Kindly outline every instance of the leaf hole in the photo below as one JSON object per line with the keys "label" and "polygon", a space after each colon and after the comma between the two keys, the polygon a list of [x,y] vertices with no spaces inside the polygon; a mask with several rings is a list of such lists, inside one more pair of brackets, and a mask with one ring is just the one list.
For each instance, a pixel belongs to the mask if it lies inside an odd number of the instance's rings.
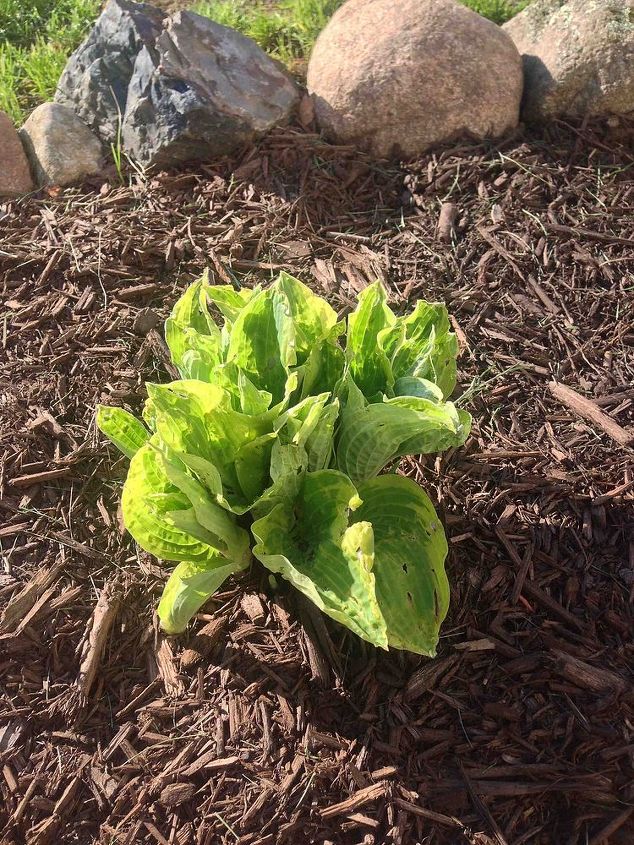
{"label": "leaf hole", "polygon": [[406,575],[408,572],[408,570],[407,563],[403,563],[402,568],[403,571]]}
{"label": "leaf hole", "polygon": [[412,603],[413,605],[413,599],[412,595],[408,590],[407,594],[406,592],[407,598],[411,605]]}

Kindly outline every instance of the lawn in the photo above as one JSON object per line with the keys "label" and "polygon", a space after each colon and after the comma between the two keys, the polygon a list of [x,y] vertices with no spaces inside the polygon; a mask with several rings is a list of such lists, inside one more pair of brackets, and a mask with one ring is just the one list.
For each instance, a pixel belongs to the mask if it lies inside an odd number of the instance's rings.
{"label": "lawn", "polygon": [[[68,57],[81,41],[99,12],[102,4],[95,0],[0,0],[0,110],[6,111],[17,124],[22,123],[30,110],[39,103],[52,98],[57,82]],[[257,0],[202,0],[191,5],[195,11],[247,34],[274,56],[300,72],[317,36],[343,0],[283,0],[273,5]],[[500,24],[512,17],[529,0],[461,0],[474,10]]]}

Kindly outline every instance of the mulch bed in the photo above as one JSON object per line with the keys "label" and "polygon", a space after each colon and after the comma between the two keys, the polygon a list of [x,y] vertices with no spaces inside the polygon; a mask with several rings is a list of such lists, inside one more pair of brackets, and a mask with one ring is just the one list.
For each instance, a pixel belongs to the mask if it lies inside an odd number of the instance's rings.
{"label": "mulch bed", "polygon": [[[451,145],[401,169],[325,143],[300,127],[276,131],[238,160],[119,185],[114,179],[8,204],[1,209],[0,534],[0,839],[1,843],[143,843],[179,845],[310,843],[468,843],[486,845],[631,843],[634,832],[633,647],[634,523],[634,203],[632,123],[559,124],[492,144]],[[118,499],[125,466],[94,429],[94,405],[99,401],[138,408],[145,380],[166,380],[164,347],[156,327],[184,285],[208,265],[217,280],[252,284],[286,268],[345,311],[369,280],[383,278],[398,310],[420,297],[446,300],[462,344],[459,401],[474,414],[473,434],[462,450],[402,465],[428,489],[448,525],[452,601],[437,660],[377,652],[317,614],[282,587],[274,591],[260,567],[209,603],[184,638],[161,637],[152,614],[166,571],[132,544],[119,528]]]}

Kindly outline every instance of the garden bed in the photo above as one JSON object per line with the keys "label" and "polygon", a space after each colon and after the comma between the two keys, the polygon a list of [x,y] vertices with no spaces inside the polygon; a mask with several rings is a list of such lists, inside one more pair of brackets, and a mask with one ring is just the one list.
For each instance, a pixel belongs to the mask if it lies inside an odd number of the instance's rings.
{"label": "garden bed", "polygon": [[[0,831],[4,843],[87,842],[138,843],[440,843],[629,843],[634,832],[632,652],[634,581],[632,433],[634,403],[632,123],[560,124],[499,143],[446,147],[401,170],[326,143],[300,127],[276,131],[238,161],[116,185],[116,178],[9,204],[2,213],[0,255],[4,320],[0,399],[2,550],[0,581]],[[117,507],[124,466],[94,429],[94,406],[99,401],[136,407],[143,381],[167,379],[161,334],[148,328],[171,307],[179,290],[208,264],[217,281],[250,284],[288,269],[345,312],[360,289],[378,277],[385,281],[397,311],[418,298],[446,300],[461,342],[459,402],[474,414],[473,434],[462,450],[402,466],[428,489],[447,525],[452,602],[436,660],[376,651],[297,601],[291,591],[272,589],[261,567],[212,601],[183,638],[162,638],[151,617],[165,572],[121,534]]]}

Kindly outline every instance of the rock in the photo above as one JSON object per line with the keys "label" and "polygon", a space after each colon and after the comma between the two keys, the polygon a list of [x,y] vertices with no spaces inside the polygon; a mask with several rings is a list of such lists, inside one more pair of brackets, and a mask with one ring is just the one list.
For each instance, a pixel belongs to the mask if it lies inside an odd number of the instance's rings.
{"label": "rock", "polygon": [[317,40],[308,66],[308,89],[314,98],[317,121],[326,134],[339,141],[356,143],[378,156],[414,157],[435,144],[465,133],[481,137],[497,137],[517,125],[522,87],[521,60],[511,38],[496,25],[453,0],[348,0],[334,15]]}
{"label": "rock", "polygon": [[40,186],[52,184],[62,186],[81,180],[85,177],[99,172],[103,165],[101,143],[71,109],[58,103],[47,102],[40,105],[33,111],[19,132],[27,154],[36,183]]}
{"label": "rock", "polygon": [[56,101],[72,107],[107,145],[120,139],[124,150],[141,165],[170,165],[224,155],[287,119],[299,98],[298,89],[289,74],[250,39],[229,28],[190,12],[180,12],[163,21],[163,12],[151,6],[120,0],[110,0],[87,39],[70,58],[58,85]]}
{"label": "rock", "polygon": [[233,30],[193,13],[184,11],[175,14],[167,20],[165,29],[156,40],[154,49],[145,46],[138,55],[129,88],[123,127],[124,149],[143,165],[169,165],[184,161],[221,156],[252,140],[288,118],[299,97],[297,86],[281,65],[265,54],[254,41]]}
{"label": "rock", "polygon": [[524,120],[538,122],[560,115],[624,113],[634,110],[634,0],[537,0],[503,26],[523,56],[525,87],[522,109]]}
{"label": "rock", "polygon": [[0,169],[0,196],[9,197],[18,196],[32,191],[34,187],[28,162],[24,149],[13,123],[7,114],[0,110],[0,150],[2,150],[2,165]]}
{"label": "rock", "polygon": [[160,32],[164,13],[150,5],[119,0],[110,0],[88,36],[70,58],[60,78],[55,96],[57,102],[72,107],[82,119],[107,144],[115,142],[126,107],[128,90],[137,55],[143,47],[151,48]]}

